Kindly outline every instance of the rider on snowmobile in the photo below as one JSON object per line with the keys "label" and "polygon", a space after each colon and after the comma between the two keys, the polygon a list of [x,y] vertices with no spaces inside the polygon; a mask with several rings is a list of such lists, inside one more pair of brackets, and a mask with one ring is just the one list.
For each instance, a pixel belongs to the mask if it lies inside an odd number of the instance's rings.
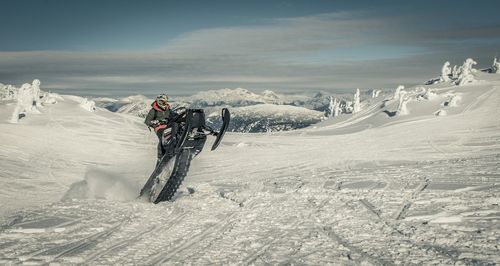
{"label": "rider on snowmobile", "polygon": [[[152,104],[152,108],[148,113],[146,117],[144,122],[149,128],[153,128],[157,135],[159,139],[159,143],[157,147],[157,157],[159,162],[166,152],[167,152],[162,144],[162,138],[165,132],[170,138],[172,133],[172,122],[176,120],[179,115],[171,109],[168,100],[168,96],[165,94],[159,94],[156,98]],[[164,131],[167,130],[167,132]]]}

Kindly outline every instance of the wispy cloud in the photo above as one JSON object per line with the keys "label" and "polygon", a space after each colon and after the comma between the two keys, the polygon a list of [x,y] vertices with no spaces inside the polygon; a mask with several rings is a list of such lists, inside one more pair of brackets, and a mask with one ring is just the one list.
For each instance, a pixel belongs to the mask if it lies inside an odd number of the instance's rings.
{"label": "wispy cloud", "polygon": [[[93,89],[111,94],[144,93],[154,93],[160,90],[195,90],[220,87],[246,86],[251,88],[304,89],[328,89],[393,86],[401,82],[417,82],[436,74],[444,60],[451,60],[468,56],[485,57],[482,51],[474,50],[464,55],[464,47],[448,46],[446,50],[442,49],[443,41],[448,45],[455,40],[467,38],[495,38],[498,28],[464,30],[451,28],[441,34],[431,29],[408,27],[408,21],[401,17],[381,18],[366,12],[342,12],[303,17],[277,19],[266,21],[260,25],[201,29],[181,35],[165,44],[164,48],[152,51],[107,53],[43,51],[23,52],[0,52],[0,81],[17,83],[37,78],[41,79],[47,87]],[[491,45],[484,48],[490,53]]]}

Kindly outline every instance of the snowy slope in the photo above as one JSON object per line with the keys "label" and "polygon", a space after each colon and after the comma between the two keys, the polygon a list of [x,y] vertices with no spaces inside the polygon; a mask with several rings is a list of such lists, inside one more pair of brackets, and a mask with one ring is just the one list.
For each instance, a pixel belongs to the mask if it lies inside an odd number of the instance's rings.
{"label": "snowy slope", "polygon": [[[271,132],[292,130],[306,127],[321,121],[325,118],[323,112],[316,111],[304,108],[287,105],[263,104],[254,105],[242,107],[230,108],[231,114],[231,122],[228,128],[229,131],[236,132],[254,133],[261,132]],[[220,118],[220,110],[216,110],[219,108],[210,108],[215,111],[208,113],[208,124],[214,128],[219,128],[222,122]]]}
{"label": "snowy slope", "polygon": [[[259,94],[254,93],[242,88],[235,89],[227,89],[203,91],[188,97],[172,97],[171,102],[173,108],[180,106],[186,106],[190,108],[204,108],[212,115],[208,125],[216,128],[222,123],[219,113],[222,108],[230,108],[234,118],[229,130],[235,132],[253,133],[260,132],[270,132],[299,129],[309,126],[322,120],[327,111],[329,103],[329,96],[318,92],[313,96],[277,94],[270,90],[266,90]],[[120,99],[106,98],[93,98],[97,106],[115,112],[145,117],[150,109],[153,100],[141,95],[136,95]]]}
{"label": "snowy slope", "polygon": [[[132,191],[138,192],[154,164],[155,137],[142,126],[139,119],[98,109],[89,113],[70,99],[44,108],[42,114],[28,116],[15,125],[6,122],[13,106],[3,102],[0,106],[0,185],[7,188],[2,191],[2,225],[0,233],[0,261],[5,264],[13,263],[42,264],[179,264],[308,264],[313,265],[336,264],[499,264],[500,208],[500,75],[476,73],[479,83],[463,86],[444,84],[433,86],[435,97],[420,99],[421,89],[408,88],[407,115],[397,114],[399,101],[386,98],[375,99],[358,114],[327,120],[314,127],[295,131],[263,134],[228,133],[217,152],[204,151],[195,159],[176,202],[153,205],[135,200]],[[194,194],[187,194],[187,186],[195,190]],[[450,102],[458,94],[461,101]],[[435,115],[442,109],[447,115]]]}
{"label": "snowy slope", "polygon": [[0,199],[2,206],[0,213],[23,206],[30,206],[34,204],[46,204],[60,199],[68,189],[71,184],[84,178],[86,174],[94,168],[105,169],[116,172],[117,176],[121,172],[138,172],[139,177],[148,173],[140,170],[144,165],[151,166],[151,161],[147,158],[150,153],[143,147],[149,147],[152,154],[151,142],[142,125],[142,119],[136,117],[111,113],[105,110],[99,109],[94,112],[90,112],[80,105],[83,99],[75,96],[65,96],[57,104],[41,107],[41,114],[29,114],[17,124],[8,123],[15,106],[15,101],[5,101],[0,103],[0,136],[1,140],[0,157],[0,175],[3,189],[0,194]]}

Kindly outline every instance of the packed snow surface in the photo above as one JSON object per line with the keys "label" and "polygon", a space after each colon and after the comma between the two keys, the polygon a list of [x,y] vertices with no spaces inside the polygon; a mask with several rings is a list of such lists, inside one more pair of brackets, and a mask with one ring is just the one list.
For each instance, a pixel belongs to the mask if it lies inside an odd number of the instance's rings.
{"label": "packed snow surface", "polygon": [[17,103],[11,100],[1,101],[0,108],[0,210],[2,219],[0,233],[0,264],[80,264],[95,265],[110,264],[167,265],[184,264],[221,265],[305,264],[314,265],[337,264],[360,265],[413,264],[500,264],[500,76],[495,74],[474,73],[477,82],[460,86],[442,84],[404,89],[406,114],[398,116],[399,98],[374,98],[355,115],[334,117],[309,128],[286,132],[254,134],[227,133],[219,149],[211,153],[208,148],[196,158],[175,201],[154,205],[135,198],[155,165],[156,136],[145,128],[140,118],[99,108],[90,113],[80,106],[81,101],[65,95],[54,104],[40,107],[40,114],[32,114],[11,125],[8,121]]}

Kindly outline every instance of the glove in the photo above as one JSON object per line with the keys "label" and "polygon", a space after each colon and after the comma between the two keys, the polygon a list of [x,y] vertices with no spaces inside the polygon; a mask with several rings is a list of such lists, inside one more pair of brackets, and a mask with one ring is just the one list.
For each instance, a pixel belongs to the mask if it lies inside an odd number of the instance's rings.
{"label": "glove", "polygon": [[149,123],[154,127],[155,127],[161,122],[158,120],[153,120]]}

